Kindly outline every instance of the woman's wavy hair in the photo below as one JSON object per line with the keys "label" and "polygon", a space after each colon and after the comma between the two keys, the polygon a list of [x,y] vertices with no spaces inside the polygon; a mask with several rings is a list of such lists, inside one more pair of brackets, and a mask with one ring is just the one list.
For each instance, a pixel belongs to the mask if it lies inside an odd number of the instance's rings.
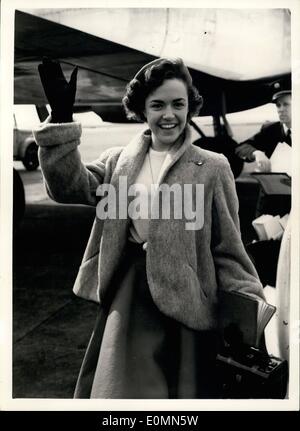
{"label": "woman's wavy hair", "polygon": [[188,94],[188,106],[189,110],[187,119],[188,121],[194,116],[198,114],[203,104],[203,99],[196,88],[193,85],[192,78],[188,70],[188,69],[180,58],[174,59],[164,58],[160,58],[149,63],[142,67],[131,81],[127,85],[125,94],[122,101],[126,114],[127,118],[139,121],[147,121],[144,115],[145,105],[145,101],[148,96],[162,84],[164,80],[176,78],[182,80],[186,86]]}

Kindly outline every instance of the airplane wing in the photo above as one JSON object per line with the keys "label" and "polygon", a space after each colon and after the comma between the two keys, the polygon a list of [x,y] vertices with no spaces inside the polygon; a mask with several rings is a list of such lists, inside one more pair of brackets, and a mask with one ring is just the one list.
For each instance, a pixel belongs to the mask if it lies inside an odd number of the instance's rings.
{"label": "airplane wing", "polygon": [[43,104],[47,103],[40,80],[37,67],[44,55],[59,60],[65,73],[68,77],[76,64],[79,68],[76,101],[76,105],[97,105],[103,109],[104,117],[107,117],[106,112],[110,113],[113,117],[120,112],[122,118],[121,100],[123,96],[125,87],[135,73],[146,63],[154,59],[156,57],[138,51],[53,22],[42,18],[16,10],[15,19],[15,58],[14,81],[14,104]]}
{"label": "airplane wing", "polygon": [[[51,20],[22,11],[16,10],[15,15],[15,59],[14,82],[14,104],[45,104],[46,101],[37,70],[43,55],[58,59],[61,63],[64,71],[68,77],[76,64],[79,68],[76,102],[77,110],[84,106],[88,106],[95,110],[106,121],[126,121],[121,102],[126,85],[138,70],[146,63],[159,56],[127,46]],[[219,115],[226,113],[236,112],[256,107],[269,102],[272,90],[272,86],[275,81],[286,81],[291,79],[291,75],[286,69],[282,72],[256,79],[228,79],[228,71],[224,71],[223,76],[221,69],[210,69],[215,73],[204,72],[205,67],[197,66],[197,52],[194,52],[195,62],[187,61],[195,85],[204,98],[204,105],[200,115]]]}

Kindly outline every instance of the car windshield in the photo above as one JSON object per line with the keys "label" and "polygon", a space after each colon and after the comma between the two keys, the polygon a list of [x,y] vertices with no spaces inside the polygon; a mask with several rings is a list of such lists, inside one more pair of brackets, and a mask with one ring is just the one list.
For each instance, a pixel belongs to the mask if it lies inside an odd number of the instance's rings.
{"label": "car windshield", "polygon": [[19,129],[27,129],[31,130],[34,128],[39,126],[40,122],[35,106],[36,105],[14,105],[14,110],[16,125]]}

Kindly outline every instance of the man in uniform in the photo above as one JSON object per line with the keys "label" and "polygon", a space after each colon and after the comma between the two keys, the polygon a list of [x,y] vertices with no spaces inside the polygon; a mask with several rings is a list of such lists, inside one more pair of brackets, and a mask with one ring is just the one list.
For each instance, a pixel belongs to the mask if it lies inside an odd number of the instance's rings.
{"label": "man in uniform", "polygon": [[248,162],[256,161],[257,165],[257,171],[264,172],[271,172],[271,165],[270,158],[278,144],[284,142],[291,146],[291,91],[290,86],[284,88],[278,81],[274,85],[275,92],[272,98],[272,102],[276,104],[279,120],[278,122],[268,123],[263,125],[260,131],[250,138],[238,145],[235,151],[237,156]]}

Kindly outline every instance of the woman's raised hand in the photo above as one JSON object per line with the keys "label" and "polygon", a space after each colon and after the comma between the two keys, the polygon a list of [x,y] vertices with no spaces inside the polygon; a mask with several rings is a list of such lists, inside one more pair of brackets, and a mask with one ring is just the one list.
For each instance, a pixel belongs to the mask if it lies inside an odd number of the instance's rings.
{"label": "woman's raised hand", "polygon": [[72,122],[73,107],[75,99],[77,82],[77,74],[78,68],[75,67],[71,75],[70,81],[68,83],[62,71],[60,63],[47,57],[43,57],[42,63],[38,65],[38,69],[45,94],[51,107],[51,123],[59,123]]}

